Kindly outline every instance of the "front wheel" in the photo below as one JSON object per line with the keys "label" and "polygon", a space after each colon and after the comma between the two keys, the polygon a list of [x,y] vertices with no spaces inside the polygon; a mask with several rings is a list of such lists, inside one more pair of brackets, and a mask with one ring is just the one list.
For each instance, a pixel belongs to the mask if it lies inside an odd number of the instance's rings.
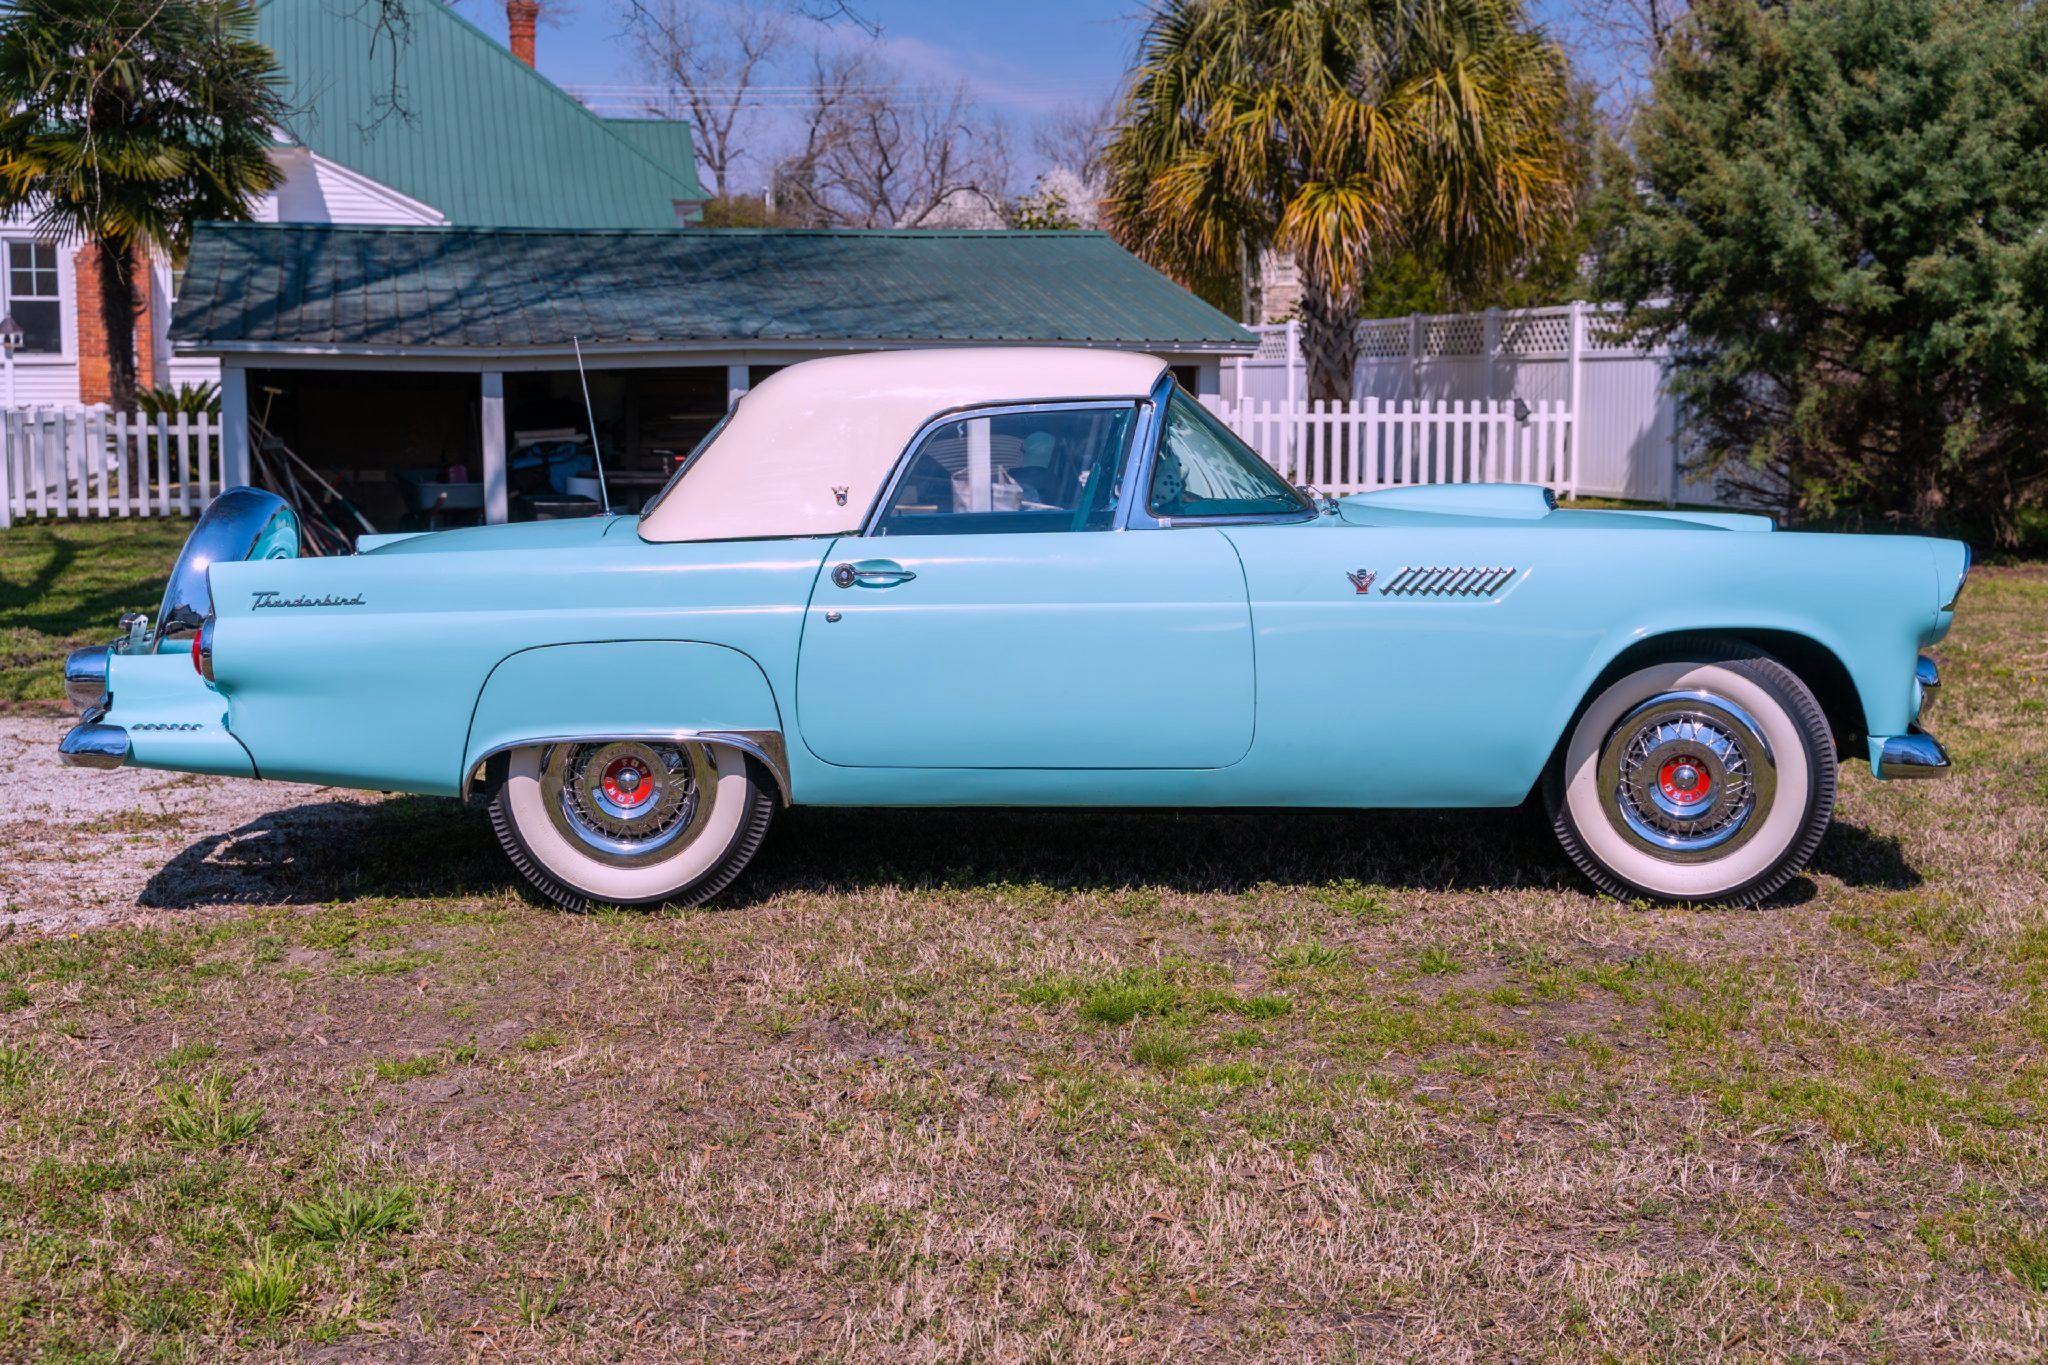
{"label": "front wheel", "polygon": [[692,742],[618,740],[560,743],[515,749],[489,806],[493,827],[512,862],[545,897],[573,911],[603,906],[697,905],[724,890],[745,868],[764,839],[775,806],[759,770],[747,756],[732,747]]}
{"label": "front wheel", "polygon": [[1568,854],[1594,883],[1611,894],[1671,901],[1750,906],[1774,893],[1804,868],[1832,820],[1837,761],[1826,716],[1808,688],[1777,660],[1732,646],[1696,641],[1673,647],[1674,657],[1639,668],[1609,685],[1586,707],[1544,778],[1544,794],[1554,831]]}

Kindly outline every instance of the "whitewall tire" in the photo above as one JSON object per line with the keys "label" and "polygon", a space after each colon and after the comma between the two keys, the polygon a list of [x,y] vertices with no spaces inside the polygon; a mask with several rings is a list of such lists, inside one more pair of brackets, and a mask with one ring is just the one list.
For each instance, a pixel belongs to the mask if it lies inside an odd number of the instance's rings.
{"label": "whitewall tire", "polygon": [[743,871],[764,839],[775,805],[756,762],[731,746],[654,740],[595,740],[534,746],[512,751],[489,807],[493,826],[511,861],[544,896],[573,911],[602,906],[695,905],[716,896]]}
{"label": "whitewall tire", "polygon": [[1833,818],[1837,759],[1827,717],[1809,689],[1778,661],[1736,644],[1679,640],[1602,689],[1582,711],[1545,776],[1544,795],[1554,830],[1567,853],[1596,885],[1614,895],[1677,902],[1749,905],[1769,897],[1804,869]]}

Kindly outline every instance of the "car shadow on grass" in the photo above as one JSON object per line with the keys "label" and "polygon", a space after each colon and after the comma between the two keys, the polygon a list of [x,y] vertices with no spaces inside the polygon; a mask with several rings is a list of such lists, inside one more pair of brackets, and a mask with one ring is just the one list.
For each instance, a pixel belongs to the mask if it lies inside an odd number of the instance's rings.
{"label": "car shadow on grass", "polygon": [[[760,904],[785,893],[856,894],[872,890],[961,890],[997,884],[1031,884],[1067,894],[1152,888],[1195,894],[1239,894],[1262,884],[1322,885],[1347,882],[1393,889],[1452,891],[1583,888],[1540,817],[1526,809],[1478,811],[1089,811],[801,809],[781,813],[751,870],[717,903],[730,909]],[[502,856],[483,810],[448,800],[403,796],[372,803],[331,800],[284,809],[186,847],[146,884],[142,904],[167,908],[244,903],[317,903],[364,898],[494,895],[525,887]],[[1897,840],[1837,821],[1814,862],[1815,870],[1854,886],[1904,889],[1920,883]],[[1798,904],[1817,894],[1813,881],[1799,877],[1771,903]]]}

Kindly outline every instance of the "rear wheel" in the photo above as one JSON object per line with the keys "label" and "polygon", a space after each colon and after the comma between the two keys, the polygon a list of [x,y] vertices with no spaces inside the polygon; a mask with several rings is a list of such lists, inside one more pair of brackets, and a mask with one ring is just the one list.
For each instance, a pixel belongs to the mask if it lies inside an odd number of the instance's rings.
{"label": "rear wheel", "polygon": [[1544,794],[1553,829],[1572,860],[1602,889],[1619,896],[1748,906],[1769,896],[1804,869],[1833,817],[1837,760],[1825,714],[1806,686],[1781,663],[1737,645],[1676,641],[1663,660],[1650,661],[1604,688],[1585,709],[1545,777]]}
{"label": "rear wheel", "polygon": [[512,862],[544,896],[573,911],[600,905],[642,906],[699,904],[724,890],[744,869],[765,837],[774,806],[757,765],[729,746],[684,742],[620,740],[558,743],[514,750],[490,806],[493,827]]}

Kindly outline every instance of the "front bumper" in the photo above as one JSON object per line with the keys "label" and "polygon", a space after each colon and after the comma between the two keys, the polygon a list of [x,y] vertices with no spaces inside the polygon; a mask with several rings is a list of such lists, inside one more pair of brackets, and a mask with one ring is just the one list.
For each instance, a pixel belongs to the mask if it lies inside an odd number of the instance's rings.
{"label": "front bumper", "polygon": [[1915,718],[1905,735],[1885,737],[1873,736],[1870,741],[1870,757],[1873,774],[1882,780],[1908,780],[1946,777],[1951,769],[1951,761],[1943,745],[1920,726],[1917,719],[1938,694],[1941,684],[1939,668],[1932,658],[1922,653],[1915,659],[1913,709]]}
{"label": "front bumper", "polygon": [[1953,766],[1943,745],[1915,723],[1906,735],[1871,739],[1873,773],[1879,778],[1889,780],[1938,778],[1947,776]]}

